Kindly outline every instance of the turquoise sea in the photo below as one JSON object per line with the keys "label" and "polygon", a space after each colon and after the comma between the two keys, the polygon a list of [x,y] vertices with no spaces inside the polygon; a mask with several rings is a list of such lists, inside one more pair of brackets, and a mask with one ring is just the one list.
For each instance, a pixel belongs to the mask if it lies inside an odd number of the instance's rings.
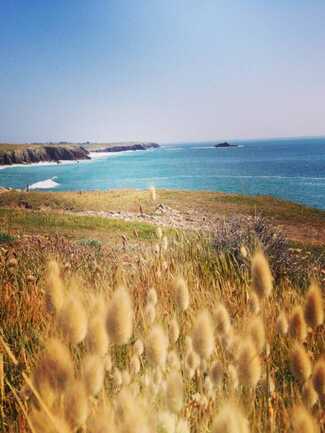
{"label": "turquoise sea", "polygon": [[237,140],[230,141],[240,146],[225,149],[213,147],[213,142],[165,144],[159,149],[111,154],[93,160],[67,164],[19,166],[0,169],[0,186],[24,188],[27,183],[34,189],[65,191],[92,190],[103,190],[121,188],[132,188],[145,189],[153,185],[157,188],[233,192],[253,195],[266,194],[319,208],[325,210],[325,138],[301,138],[297,139]]}

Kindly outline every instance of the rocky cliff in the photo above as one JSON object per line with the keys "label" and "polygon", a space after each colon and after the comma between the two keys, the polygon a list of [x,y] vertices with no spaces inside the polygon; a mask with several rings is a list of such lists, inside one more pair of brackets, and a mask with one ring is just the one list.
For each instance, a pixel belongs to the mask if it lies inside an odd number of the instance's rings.
{"label": "rocky cliff", "polygon": [[144,150],[151,148],[160,148],[159,144],[155,143],[121,143],[119,144],[112,144],[108,146],[104,146],[96,149],[93,151],[98,152],[119,152],[131,150],[131,151]]}
{"label": "rocky cliff", "polygon": [[88,151],[80,146],[66,145],[68,146],[54,145],[32,145],[29,147],[28,145],[6,146],[2,148],[0,144],[0,165],[25,164],[43,162],[56,162],[62,160],[77,160],[90,159]]}

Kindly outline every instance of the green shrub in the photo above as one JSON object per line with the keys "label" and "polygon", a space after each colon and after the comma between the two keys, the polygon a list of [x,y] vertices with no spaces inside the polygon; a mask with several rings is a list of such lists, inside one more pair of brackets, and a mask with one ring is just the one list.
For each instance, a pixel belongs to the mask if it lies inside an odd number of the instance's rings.
{"label": "green shrub", "polygon": [[0,244],[10,243],[16,241],[16,238],[8,233],[0,232]]}

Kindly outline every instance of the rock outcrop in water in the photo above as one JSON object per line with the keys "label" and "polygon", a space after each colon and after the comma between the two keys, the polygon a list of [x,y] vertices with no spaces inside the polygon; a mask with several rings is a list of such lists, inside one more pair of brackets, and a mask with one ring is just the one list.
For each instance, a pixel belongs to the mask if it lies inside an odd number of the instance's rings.
{"label": "rock outcrop in water", "polygon": [[58,162],[61,160],[81,160],[90,159],[88,151],[81,146],[73,145],[30,145],[30,147],[27,145],[4,145],[3,148],[0,144],[0,165],[26,164],[42,162]]}
{"label": "rock outcrop in water", "polygon": [[221,142],[223,143],[219,143],[215,145],[214,146],[214,147],[219,148],[237,147],[239,146],[235,144],[231,144],[227,142]]}
{"label": "rock outcrop in water", "polygon": [[108,146],[104,146],[93,150],[95,152],[116,152],[129,151],[146,150],[150,148],[159,148],[160,146],[159,144],[155,143],[120,143],[116,144],[112,144]]}

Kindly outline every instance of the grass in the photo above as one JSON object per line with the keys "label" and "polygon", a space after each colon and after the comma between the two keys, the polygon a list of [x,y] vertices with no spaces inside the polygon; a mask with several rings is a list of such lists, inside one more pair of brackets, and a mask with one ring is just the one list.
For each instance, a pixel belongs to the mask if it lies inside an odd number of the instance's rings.
{"label": "grass", "polygon": [[[228,194],[211,192],[158,190],[157,203],[161,203],[183,212],[192,211],[206,215],[207,218],[216,216],[227,217],[234,214],[249,215],[261,214],[270,219],[274,225],[280,226],[291,240],[321,245],[325,243],[325,211],[311,208],[301,205],[270,197],[260,196],[245,196],[237,194]],[[40,209],[79,211],[91,210],[96,211],[118,211],[139,212],[140,204],[146,213],[152,214],[156,206],[151,200],[149,191],[127,190],[114,190],[103,192],[97,191],[77,193],[73,192],[31,192],[27,193],[11,191],[0,194],[0,207],[17,207],[22,202],[28,202],[35,210]]]}
{"label": "grass", "polygon": [[155,238],[155,230],[154,226],[148,224],[135,222],[128,222],[120,220],[107,219],[94,216],[78,216],[65,214],[59,215],[60,214],[43,213],[28,211],[9,209],[0,209],[0,222],[2,227],[6,227],[7,231],[11,232],[28,233],[44,233],[42,234],[55,233],[66,234],[69,238],[82,239],[87,234],[99,240],[104,239],[108,240],[115,239],[124,235],[130,239],[149,240]]}
{"label": "grass", "polygon": [[[230,400],[240,406],[249,426],[249,432],[270,431],[276,433],[289,430],[293,406],[303,401],[303,385],[293,377],[289,362],[293,338],[278,333],[276,324],[280,311],[284,311],[289,318],[295,305],[305,306],[307,294],[284,279],[279,282],[269,298],[260,301],[261,313],[252,313],[249,305],[252,289],[250,270],[235,261],[229,254],[215,251],[209,239],[193,234],[185,235],[179,232],[168,235],[168,249],[163,248],[167,242],[152,238],[153,246],[158,243],[162,249],[141,249],[127,253],[114,252],[106,246],[97,249],[56,236],[42,237],[35,235],[17,240],[14,250],[0,251],[2,265],[0,274],[2,291],[0,321],[5,367],[5,386],[2,394],[0,431],[30,432],[29,423],[34,421],[34,433],[79,431],[78,418],[73,408],[85,407],[83,397],[88,402],[89,411],[82,411],[86,421],[82,421],[84,432],[98,432],[92,424],[102,419],[110,430],[124,433],[130,424],[134,430],[170,433],[163,420],[175,420],[184,426],[180,433],[191,431],[212,432],[211,426],[222,409],[222,402]],[[260,317],[266,335],[267,349],[260,337],[254,334],[262,348],[258,356],[261,369],[256,387],[245,382],[234,387],[228,368],[231,363],[238,370],[235,347],[229,344],[229,337],[215,332],[205,335],[205,326],[194,335],[212,340],[212,353],[199,369],[191,373],[187,365],[186,336],[192,335],[200,310],[209,309],[215,327],[220,301],[227,308],[232,332],[242,341],[251,332],[249,327],[253,317]],[[109,354],[114,368],[106,372],[104,383],[99,380],[100,392],[93,398],[89,382],[98,377],[95,373],[86,379],[80,372],[87,353],[97,356],[93,345],[91,350],[86,340],[76,344],[69,340],[83,330],[84,320],[79,320],[80,314],[88,316],[90,334],[93,319],[101,320],[102,305],[109,305],[115,289],[122,285],[128,288],[133,304],[133,328],[131,333],[126,329],[126,341],[121,344],[109,344]],[[137,338],[161,348],[159,340],[150,339],[153,324],[146,313],[148,294],[152,287],[157,292],[158,304],[152,307],[156,313],[155,323],[163,326],[163,332],[167,334],[172,317],[176,317],[181,332],[175,343],[170,339],[169,348],[175,355],[169,357],[165,368],[161,370],[149,361],[146,352],[140,356],[140,370],[134,373],[131,368],[134,352],[133,345]],[[67,347],[74,364],[76,378],[87,384],[85,398],[81,392],[73,394],[76,407],[68,398],[70,387],[64,387],[61,393],[54,387],[57,375],[67,367],[63,360],[50,361],[43,373],[38,368],[42,352],[52,337],[60,338]],[[46,268],[49,257],[56,257],[60,264],[60,275],[56,276],[56,287],[61,279],[65,289],[64,299],[72,295],[80,308],[70,313],[68,303],[66,313],[72,328],[61,328],[63,317],[47,310],[45,292],[51,298]],[[304,343],[313,366],[322,354],[325,341],[324,324],[308,333]],[[165,387],[175,371],[183,384],[183,402],[174,414],[175,402],[169,402]],[[122,295],[113,312],[118,327],[107,328],[112,342],[115,330],[123,328],[130,319],[128,300]],[[182,275],[190,298],[189,308],[183,313],[177,307],[174,282],[177,275]],[[219,386],[207,385],[211,367],[217,361],[221,364],[224,372]],[[322,428],[322,404],[318,401],[308,413]],[[53,428],[52,423],[67,418],[71,424],[66,430]],[[31,391],[27,392],[22,373],[33,378]],[[42,397],[27,398],[35,387]],[[8,262],[14,252],[17,262],[11,269]],[[95,372],[103,369],[103,358],[99,357]],[[122,372],[123,387],[116,379],[117,370]],[[113,412],[114,420],[103,410],[103,404]],[[16,367],[8,353],[9,347],[17,361]],[[199,354],[201,345],[194,338],[193,343]],[[50,389],[46,386],[47,374],[51,376]],[[174,398],[182,390],[173,388]],[[231,417],[239,416],[233,406]],[[95,299],[102,300],[96,308]],[[62,365],[58,371],[54,365]],[[102,350],[100,343],[96,350]],[[156,380],[162,374],[162,381]],[[249,361],[245,368],[250,369]],[[35,375],[40,375],[37,382]]]}

